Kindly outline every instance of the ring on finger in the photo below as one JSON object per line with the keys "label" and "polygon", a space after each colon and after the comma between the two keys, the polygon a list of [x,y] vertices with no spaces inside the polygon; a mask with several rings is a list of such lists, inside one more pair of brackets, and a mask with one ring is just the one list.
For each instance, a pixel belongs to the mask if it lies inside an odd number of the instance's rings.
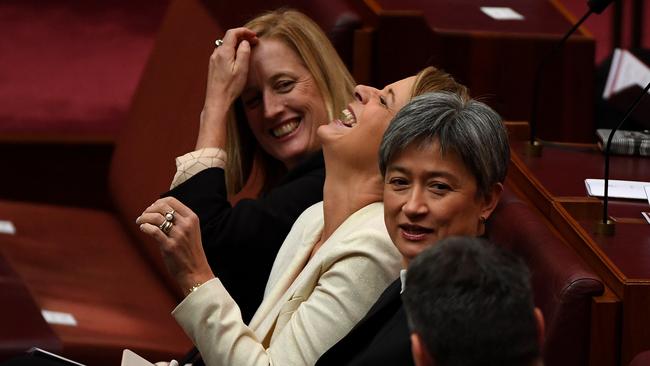
{"label": "ring on finger", "polygon": [[223,46],[224,41],[221,39],[217,39],[215,42],[215,48],[217,48],[221,46],[222,44]]}
{"label": "ring on finger", "polygon": [[173,209],[170,211],[165,213],[164,216],[165,220],[171,222],[175,221],[174,220],[175,209],[174,211]]}
{"label": "ring on finger", "polygon": [[173,226],[173,223],[170,221],[165,220],[159,227],[161,231],[167,235],[168,235],[171,230]]}

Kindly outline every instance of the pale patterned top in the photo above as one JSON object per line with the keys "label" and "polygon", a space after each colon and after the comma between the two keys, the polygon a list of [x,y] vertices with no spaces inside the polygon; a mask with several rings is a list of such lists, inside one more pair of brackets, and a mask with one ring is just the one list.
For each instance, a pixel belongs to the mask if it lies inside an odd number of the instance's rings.
{"label": "pale patterned top", "polygon": [[177,170],[170,187],[172,189],[179,185],[203,170],[214,167],[225,168],[226,164],[227,154],[223,149],[217,148],[205,148],[190,152],[182,156],[176,158],[176,164]]}

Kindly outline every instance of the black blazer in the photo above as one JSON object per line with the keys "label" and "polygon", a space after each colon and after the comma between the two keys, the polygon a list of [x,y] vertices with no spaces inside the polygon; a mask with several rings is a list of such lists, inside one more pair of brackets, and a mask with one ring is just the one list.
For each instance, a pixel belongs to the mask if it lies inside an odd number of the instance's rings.
{"label": "black blazer", "polygon": [[332,365],[414,365],[411,352],[410,334],[400,294],[401,282],[398,277],[382,294],[364,318],[340,341],[319,358],[316,364],[317,366]]}
{"label": "black blazer", "polygon": [[228,201],[224,170],[220,168],[205,169],[163,195],[175,197],[195,212],[200,220],[203,246],[211,268],[240,307],[244,321],[248,322],[262,301],[264,289],[274,261],[278,251],[296,219],[306,208],[322,200],[325,170],[322,152],[318,152],[289,172],[279,184],[268,193],[257,199],[243,199],[232,207]]}

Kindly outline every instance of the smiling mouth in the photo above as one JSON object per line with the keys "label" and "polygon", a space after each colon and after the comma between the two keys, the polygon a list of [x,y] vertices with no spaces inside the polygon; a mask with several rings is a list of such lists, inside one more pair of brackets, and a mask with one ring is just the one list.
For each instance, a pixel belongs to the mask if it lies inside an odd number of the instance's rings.
{"label": "smiling mouth", "polygon": [[352,127],[356,125],[357,123],[355,116],[352,111],[351,111],[347,108],[342,111],[342,117],[341,121],[344,126],[348,127]]}
{"label": "smiling mouth", "polygon": [[301,121],[297,120],[293,120],[291,121],[283,124],[271,129],[270,132],[275,138],[281,138],[291,133],[297,129]]}
{"label": "smiling mouth", "polygon": [[434,229],[427,228],[417,225],[406,224],[398,225],[402,231],[402,236],[408,240],[414,241],[418,241],[422,240],[429,234],[434,232]]}

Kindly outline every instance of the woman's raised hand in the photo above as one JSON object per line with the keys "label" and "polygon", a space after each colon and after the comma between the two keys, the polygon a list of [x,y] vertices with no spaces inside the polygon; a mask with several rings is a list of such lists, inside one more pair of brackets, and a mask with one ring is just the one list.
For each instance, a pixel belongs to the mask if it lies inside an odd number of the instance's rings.
{"label": "woman's raised hand", "polygon": [[214,275],[208,263],[202,246],[199,219],[195,213],[176,199],[172,197],[166,197],[156,201],[150,206],[136,219],[136,223],[140,225],[140,230],[152,237],[159,243],[164,262],[168,270],[183,291],[187,295],[193,287],[214,278]]}
{"label": "woman's raised hand", "polygon": [[228,108],[241,93],[245,85],[248,72],[250,56],[251,45],[258,42],[255,32],[247,28],[241,27],[231,29],[226,32],[221,45],[215,48],[210,58],[208,76],[205,105],[207,107],[211,107],[220,102],[225,102],[225,108]]}
{"label": "woman's raised hand", "polygon": [[210,57],[205,101],[201,117],[201,123],[196,148],[213,147],[219,147],[223,148],[225,144],[226,114],[232,104],[241,94],[244,88],[248,74],[250,60],[251,46],[258,42],[255,32],[247,28],[241,27],[228,30],[224,36],[222,44],[214,49]]}

